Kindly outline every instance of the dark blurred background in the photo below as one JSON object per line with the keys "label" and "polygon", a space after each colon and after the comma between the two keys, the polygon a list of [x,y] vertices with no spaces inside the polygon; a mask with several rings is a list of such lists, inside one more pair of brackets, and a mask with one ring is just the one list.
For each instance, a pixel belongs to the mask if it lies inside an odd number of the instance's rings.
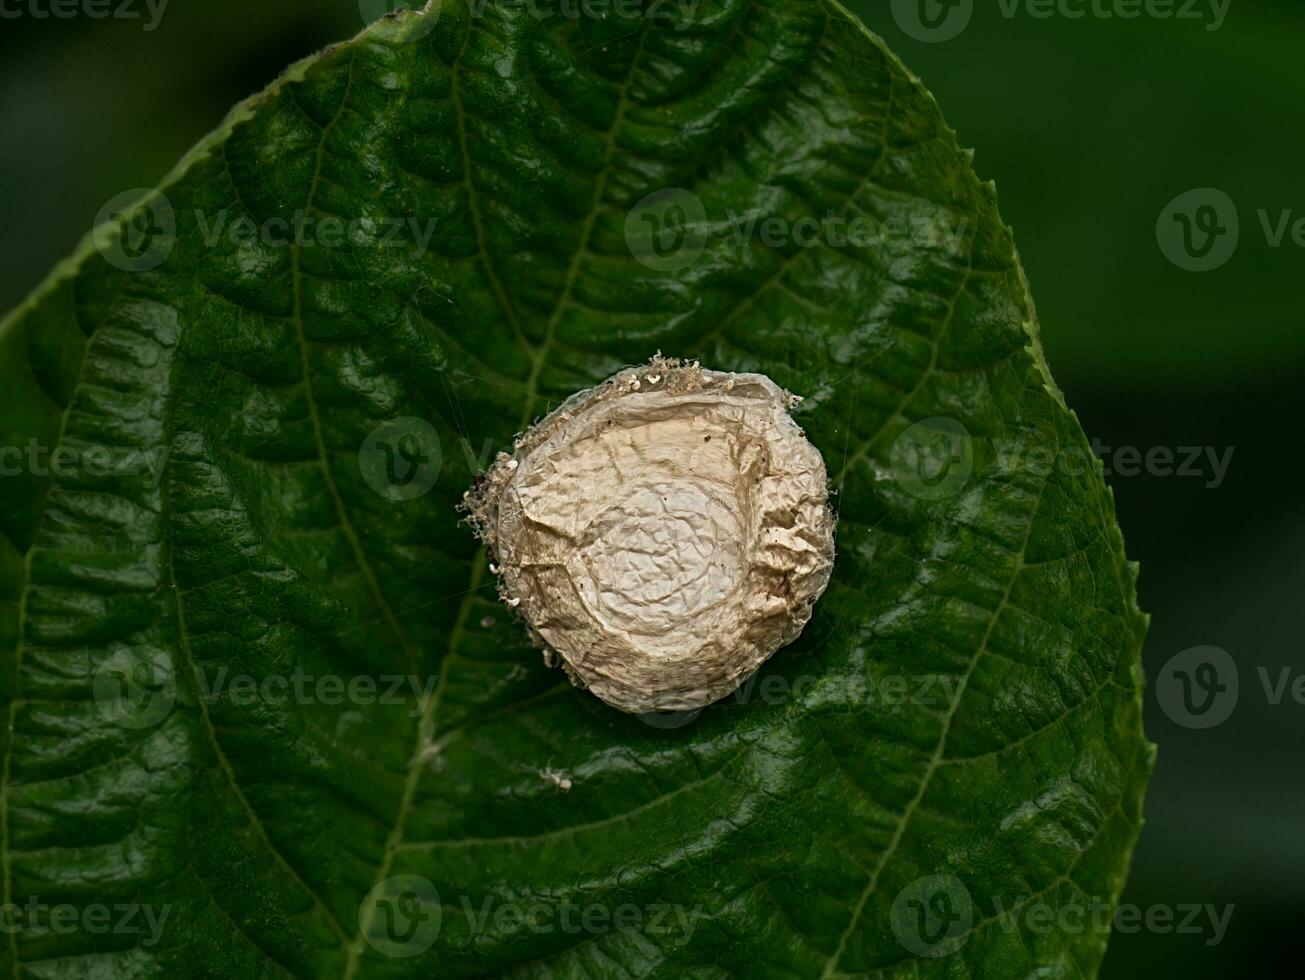
{"label": "dark blurred background", "polygon": [[[1005,218],[1014,228],[1039,307],[1047,356],[1069,402],[1110,461],[1129,469],[1120,449],[1171,450],[1178,469],[1191,446],[1231,459],[1222,480],[1206,454],[1195,476],[1156,472],[1111,476],[1130,556],[1142,562],[1141,602],[1153,617],[1145,658],[1150,679],[1178,652],[1203,644],[1230,652],[1242,681],[1235,711],[1219,726],[1199,731],[1171,721],[1148,690],[1148,733],[1161,749],[1125,902],[1139,906],[1236,905],[1224,937],[1146,929],[1114,936],[1102,975],[1107,980],[1170,974],[1195,978],[1275,975],[1295,958],[1305,904],[1305,706],[1287,696],[1275,705],[1259,678],[1305,675],[1305,507],[1300,482],[1305,471],[1305,240],[1271,243],[1285,214],[1305,219],[1305,5],[1298,0],[1231,0],[1219,28],[1209,0],[1190,2],[1194,18],[1152,16],[1135,0],[1095,0],[1099,9],[1142,12],[1135,18],[1094,16],[1090,0],[1057,0],[1068,12],[1038,18],[1024,0],[975,0],[969,25],[948,41],[922,41],[898,0],[852,0],[851,5],[929,85],[964,144],[975,147],[978,173],[997,182]],[[74,244],[114,193],[154,183],[240,99],[269,83],[288,63],[356,32],[386,0],[171,0],[155,26],[143,0],[140,19],[0,18],[0,310],[13,307]],[[1196,188],[1216,188],[1232,198],[1240,218],[1239,246],[1227,262],[1211,272],[1186,272],[1167,259],[1157,240],[1157,221],[1174,197]],[[30,0],[9,0],[5,9],[27,11]]]}

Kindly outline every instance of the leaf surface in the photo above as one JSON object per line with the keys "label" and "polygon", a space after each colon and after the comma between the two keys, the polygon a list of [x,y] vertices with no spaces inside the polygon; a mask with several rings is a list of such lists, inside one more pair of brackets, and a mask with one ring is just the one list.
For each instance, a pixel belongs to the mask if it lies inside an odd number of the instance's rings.
{"label": "leaf surface", "polygon": [[[1094,976],[1105,945],[1101,929],[1038,928],[1029,911],[1114,905],[1137,833],[1151,750],[1141,732],[1139,651],[1145,629],[1108,491],[1040,356],[1035,315],[1009,230],[923,85],[839,6],[806,0],[645,4],[635,15],[565,16],[572,5],[445,2],[425,15],[402,14],[303,64],[233,113],[140,208],[98,231],[0,330],[0,444],[9,448],[0,489],[0,645],[4,652],[3,859],[6,902],[147,907],[166,918],[159,930],[17,930],[0,943],[4,972],[35,977],[262,976]],[[494,593],[491,573],[455,507],[489,457],[550,406],[659,350],[723,370],[763,372],[806,399],[794,413],[827,460],[840,520],[835,577],[805,633],[733,697],[695,716],[652,723],[613,711],[545,667]],[[411,463],[433,484],[383,483]],[[671,234],[642,251],[639,228]]]}

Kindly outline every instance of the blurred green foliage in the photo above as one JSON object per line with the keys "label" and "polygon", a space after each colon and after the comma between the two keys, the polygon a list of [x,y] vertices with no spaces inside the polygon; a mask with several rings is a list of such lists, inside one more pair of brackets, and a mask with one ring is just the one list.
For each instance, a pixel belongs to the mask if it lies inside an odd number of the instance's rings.
{"label": "blurred green foliage", "polygon": [[[1190,977],[1255,976],[1290,961],[1305,894],[1305,766],[1295,749],[1305,706],[1266,699],[1256,671],[1300,670],[1305,609],[1305,510],[1300,489],[1305,428],[1305,309],[1301,304],[1305,248],[1269,243],[1259,211],[1275,226],[1285,211],[1305,218],[1302,42],[1305,38],[1305,6],[1297,0],[1233,0],[1218,31],[1209,20],[1037,17],[1016,0],[974,0],[973,20],[960,36],[943,43],[920,43],[898,28],[887,0],[854,0],[849,4],[928,83],[963,142],[976,148],[978,172],[997,181],[1004,217],[1014,228],[1039,306],[1047,358],[1090,435],[1111,448],[1209,446],[1234,452],[1226,480],[1147,475],[1111,479],[1131,555],[1142,562],[1142,604],[1154,617],[1145,660],[1152,676],[1175,652],[1200,643],[1225,647],[1239,663],[1243,695],[1233,719],[1210,731],[1189,731],[1170,722],[1148,695],[1148,728],[1161,753],[1147,804],[1148,820],[1124,901],[1137,904],[1236,903],[1227,936],[1215,947],[1204,936],[1142,931],[1114,936],[1102,975],[1108,980],[1170,973]],[[291,61],[356,32],[375,3],[346,0],[172,0],[154,31],[138,20],[0,19],[0,308],[14,306],[73,245],[111,195],[154,182],[237,101],[271,81]],[[1239,205],[1242,242],[1230,263],[1210,273],[1185,273],[1166,261],[1156,243],[1155,222],[1169,200],[1196,186],[1221,188]]]}

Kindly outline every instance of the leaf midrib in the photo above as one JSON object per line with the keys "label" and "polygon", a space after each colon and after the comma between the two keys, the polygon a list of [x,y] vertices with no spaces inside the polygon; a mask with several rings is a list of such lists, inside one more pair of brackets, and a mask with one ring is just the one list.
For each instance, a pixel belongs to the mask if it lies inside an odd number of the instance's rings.
{"label": "leaf midrib", "polygon": [[[649,32],[646,20],[627,75],[619,89],[617,109],[606,136],[604,160],[596,179],[593,199],[578,239],[578,245],[571,259],[563,289],[547,322],[543,342],[533,352],[531,372],[527,380],[522,416],[518,428],[523,430],[530,422],[544,366],[555,342],[556,329],[571,300],[605,195],[613,161],[617,135],[622,127],[629,104],[629,91],[639,67]],[[460,605],[438,676],[435,693],[421,713],[415,746],[410,758],[404,791],[392,830],[387,840],[385,855],[373,884],[373,889],[387,877],[397,855],[403,846],[406,823],[415,794],[427,748],[432,739],[438,713],[448,681],[448,672],[461,642],[472,605],[487,565],[487,556],[483,546],[473,560],[467,592]],[[451,70],[454,98],[469,193],[473,185],[472,165],[466,138],[465,109],[458,91],[461,66],[473,36],[473,25],[469,23],[464,41]],[[351,946],[342,980],[351,980],[359,965],[362,942],[370,925],[370,914],[365,918],[360,914],[359,930]],[[511,319],[512,306],[504,294],[499,300]],[[498,281],[487,253],[483,256],[492,280]],[[483,230],[477,217],[477,235],[484,250]],[[519,337],[524,337],[514,318],[513,323]]]}

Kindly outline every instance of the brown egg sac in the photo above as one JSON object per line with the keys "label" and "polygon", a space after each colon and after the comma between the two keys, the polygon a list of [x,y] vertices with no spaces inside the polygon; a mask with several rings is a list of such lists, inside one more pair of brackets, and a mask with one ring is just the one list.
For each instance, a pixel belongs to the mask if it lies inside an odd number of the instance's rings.
{"label": "brown egg sac", "polygon": [[658,358],[574,396],[519,439],[512,455],[503,453],[467,501],[473,524],[493,555],[502,599],[520,614],[551,664],[555,654],[573,682],[620,710],[633,713],[700,708],[732,692],[745,677],[800,634],[831,577],[834,528],[823,459],[788,413],[796,400],[763,375],[713,372],[694,365]]}

